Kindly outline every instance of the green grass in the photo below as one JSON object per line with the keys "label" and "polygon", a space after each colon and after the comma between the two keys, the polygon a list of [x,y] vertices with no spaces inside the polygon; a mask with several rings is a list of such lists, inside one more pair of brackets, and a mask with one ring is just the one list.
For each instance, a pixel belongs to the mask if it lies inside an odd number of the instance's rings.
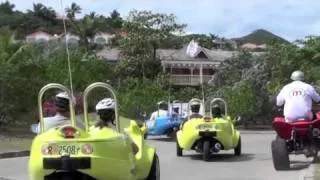
{"label": "green grass", "polygon": [[31,149],[30,148],[32,142],[32,139],[30,138],[25,138],[7,137],[1,137],[1,142],[0,153],[8,152],[13,151],[18,151]]}
{"label": "green grass", "polygon": [[[35,135],[30,132],[26,133],[26,130],[23,131],[14,129],[12,128],[13,129],[7,131],[0,134],[0,138],[1,144],[0,149],[0,153],[13,151],[28,150],[29,150],[32,142],[33,138]],[[130,119],[123,117],[120,116],[120,127],[123,128],[128,127]],[[93,125],[96,121],[98,117],[95,113],[90,113],[88,116],[89,121],[89,125]],[[78,116],[79,118],[83,118],[82,116]]]}

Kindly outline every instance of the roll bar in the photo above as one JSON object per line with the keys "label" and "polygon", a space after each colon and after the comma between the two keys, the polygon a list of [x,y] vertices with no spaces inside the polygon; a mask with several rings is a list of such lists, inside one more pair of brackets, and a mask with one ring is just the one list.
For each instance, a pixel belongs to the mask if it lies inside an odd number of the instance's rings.
{"label": "roll bar", "polygon": [[213,117],[212,112],[212,108],[214,103],[218,101],[222,102],[224,104],[225,116],[227,116],[227,103],[225,102],[226,101],[221,98],[214,98],[210,103],[210,113],[211,119]]}
{"label": "roll bar", "polygon": [[201,105],[200,104],[200,109],[202,104],[203,109],[204,107],[204,105],[203,100],[201,100],[197,98],[192,98],[188,103],[188,120],[190,120],[189,111],[190,113],[191,107],[191,103],[195,101],[200,103]]}
{"label": "roll bar", "polygon": [[115,114],[116,128],[119,133],[120,131],[120,124],[118,110],[118,102],[115,91],[112,87],[112,86],[106,83],[100,82],[96,82],[91,84],[84,90],[83,97],[84,114],[85,126],[87,132],[89,130],[88,113],[88,106],[87,99],[89,94],[93,89],[98,88],[98,87],[107,89],[112,95],[115,102]]}
{"label": "roll bar", "polygon": [[43,112],[42,101],[43,96],[46,91],[50,89],[59,89],[67,93],[69,97],[70,118],[73,127],[74,126],[76,125],[75,121],[74,117],[75,117],[73,102],[73,98],[70,90],[63,85],[62,84],[54,83],[50,83],[41,88],[41,89],[38,94],[38,103],[40,126],[40,132],[41,134],[44,130]]}
{"label": "roll bar", "polygon": [[182,107],[183,109],[182,102],[179,100],[175,100],[171,103],[173,104],[178,103],[180,104],[180,107],[179,116],[182,116]]}
{"label": "roll bar", "polygon": [[[159,114],[160,107],[159,103],[164,103],[169,104],[165,101],[159,101],[157,104],[158,109],[157,113],[157,117],[161,116]],[[168,108],[168,112],[169,114],[169,110]]]}

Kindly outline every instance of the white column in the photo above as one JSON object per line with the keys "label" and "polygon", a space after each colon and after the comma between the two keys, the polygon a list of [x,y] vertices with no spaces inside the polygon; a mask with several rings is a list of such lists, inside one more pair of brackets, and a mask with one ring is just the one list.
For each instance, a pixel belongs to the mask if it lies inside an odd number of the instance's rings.
{"label": "white column", "polygon": [[190,85],[194,84],[193,83],[193,72],[194,68],[192,67],[188,69],[190,69]]}
{"label": "white column", "polygon": [[200,83],[203,84],[203,64],[201,64],[200,67]]}

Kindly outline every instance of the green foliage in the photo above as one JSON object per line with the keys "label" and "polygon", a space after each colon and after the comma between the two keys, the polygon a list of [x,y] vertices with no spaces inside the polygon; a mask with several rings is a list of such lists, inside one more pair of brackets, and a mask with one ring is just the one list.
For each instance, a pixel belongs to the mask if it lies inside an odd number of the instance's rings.
{"label": "green foliage", "polygon": [[[41,3],[33,4],[33,9],[29,10],[25,13],[18,11],[14,11],[15,6],[7,1],[0,4],[0,28],[7,27],[16,32],[17,34],[16,38],[20,39],[24,39],[26,35],[27,35],[36,31],[44,31],[53,34],[61,34],[64,32],[63,27],[63,20],[58,18],[57,17],[54,8],[48,7]],[[81,40],[80,44],[88,46],[88,42],[87,37],[92,38],[95,33],[99,31],[106,32],[114,33],[120,30],[122,26],[123,21],[119,13],[115,10],[111,12],[109,18],[102,15],[97,15],[94,13],[86,14],[83,19],[76,20],[75,17],[77,14],[81,13],[82,9],[80,6],[73,2],[69,7],[65,9],[68,19],[66,20],[67,24],[67,29],[73,33],[80,36]]]}
{"label": "green foliage", "polygon": [[[47,46],[44,44],[21,45],[10,42],[10,36],[0,36],[0,70],[2,74],[0,78],[1,87],[0,90],[1,94],[0,99],[0,108],[2,112],[6,112],[9,118],[18,119],[20,115],[34,111],[37,106],[37,95],[40,88],[46,84],[51,82],[60,83],[69,88],[69,79],[67,57],[65,50],[61,44],[47,44]],[[87,61],[82,61],[86,53],[80,49],[71,49],[70,51],[71,69],[73,77],[73,87],[76,92],[82,91],[88,85],[93,82],[100,81],[105,81],[114,78],[113,73],[104,73],[112,71],[112,65],[109,64],[94,57],[92,57]]]}
{"label": "green foliage", "polygon": [[164,91],[164,87],[165,82],[161,77],[157,77],[155,80],[145,79],[141,82],[138,78],[133,78],[128,77],[122,84],[125,85],[119,89],[119,95],[118,95],[120,102],[121,107],[121,111],[125,117],[136,118],[141,118],[143,112],[147,112],[149,113],[155,110],[156,106],[155,106],[158,101],[162,100],[166,100],[168,97],[168,92]]}
{"label": "green foliage", "polygon": [[161,69],[161,65],[160,60],[157,59],[155,53],[158,48],[168,39],[172,38],[172,32],[180,31],[186,26],[183,24],[178,24],[176,21],[176,17],[172,14],[154,14],[150,11],[140,11],[134,10],[129,13],[127,21],[123,25],[124,30],[128,33],[128,37],[124,39],[119,42],[122,49],[122,60],[117,67],[116,71],[119,76],[130,76],[139,78],[141,80],[145,78],[150,78],[152,79],[160,73]]}

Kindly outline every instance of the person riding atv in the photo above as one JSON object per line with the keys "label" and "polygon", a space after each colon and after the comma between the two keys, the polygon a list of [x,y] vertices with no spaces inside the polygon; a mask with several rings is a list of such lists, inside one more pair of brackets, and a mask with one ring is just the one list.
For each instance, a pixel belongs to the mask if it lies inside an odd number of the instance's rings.
{"label": "person riding atv", "polygon": [[158,110],[153,112],[151,115],[150,119],[151,121],[155,121],[156,117],[159,116],[164,116],[168,115],[168,104],[166,102],[162,101],[161,101],[157,103],[158,107]]}
{"label": "person riding atv", "polygon": [[284,106],[283,112],[286,122],[294,122],[300,119],[312,120],[315,117],[312,111],[312,101],[315,101],[317,104],[320,103],[320,97],[314,88],[314,87],[304,82],[304,73],[300,71],[294,71],[291,75],[292,82],[284,86],[281,90],[277,97],[276,105],[279,107]]}
{"label": "person riding atv", "polygon": [[[70,99],[67,93],[65,92],[59,92],[55,97],[55,105],[57,109],[56,111],[57,111],[55,115],[52,117],[47,117],[43,119],[44,121],[44,131],[45,131],[52,128],[65,125],[70,124],[69,120],[70,118],[70,114],[69,103]],[[40,130],[40,123],[38,123],[38,130]]]}

